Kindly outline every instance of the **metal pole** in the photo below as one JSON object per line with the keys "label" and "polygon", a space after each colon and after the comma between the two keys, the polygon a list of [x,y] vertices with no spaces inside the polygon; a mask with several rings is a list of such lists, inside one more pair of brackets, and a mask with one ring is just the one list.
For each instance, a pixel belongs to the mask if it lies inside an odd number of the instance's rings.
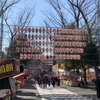
{"label": "metal pole", "polygon": [[2,49],[3,37],[3,8],[1,8],[1,15],[0,13],[1,17],[1,28],[0,41],[0,59],[2,59]]}
{"label": "metal pole", "polygon": [[[99,51],[99,64],[98,68],[100,68],[100,2],[98,0],[98,6],[97,4],[98,10],[98,20],[97,18],[98,24],[98,37],[99,49],[98,47]],[[100,74],[99,72],[98,74]]]}

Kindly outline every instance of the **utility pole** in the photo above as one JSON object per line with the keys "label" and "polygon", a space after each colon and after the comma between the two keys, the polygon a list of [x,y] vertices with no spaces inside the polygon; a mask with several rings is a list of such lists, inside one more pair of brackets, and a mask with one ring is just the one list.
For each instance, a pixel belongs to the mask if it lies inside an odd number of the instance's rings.
{"label": "utility pole", "polygon": [[3,37],[3,8],[1,8],[0,14],[1,22],[0,32],[1,30],[0,35],[0,61],[2,58],[2,49]]}
{"label": "utility pole", "polygon": [[[100,70],[100,4],[99,0],[97,5],[98,11],[98,15],[97,13],[98,17],[98,20],[97,18],[98,24],[98,39],[99,49],[98,47],[99,53],[99,63],[98,70],[99,70]],[[100,72],[98,71],[98,74],[96,75],[100,75]]]}

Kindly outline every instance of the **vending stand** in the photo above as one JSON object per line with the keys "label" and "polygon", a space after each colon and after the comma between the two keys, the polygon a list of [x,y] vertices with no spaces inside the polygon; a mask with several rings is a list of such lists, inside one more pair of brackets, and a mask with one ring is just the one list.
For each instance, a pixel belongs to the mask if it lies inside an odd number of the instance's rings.
{"label": "vending stand", "polygon": [[27,77],[30,75],[27,69],[23,69],[25,70],[21,73],[17,75],[13,76],[13,79],[15,79],[16,89],[17,90],[21,88],[25,85]]}
{"label": "vending stand", "polygon": [[16,94],[15,80],[12,78],[13,76],[19,73],[19,62],[18,62],[14,59],[10,59],[12,60],[7,60],[0,62],[0,100],[11,100]]}

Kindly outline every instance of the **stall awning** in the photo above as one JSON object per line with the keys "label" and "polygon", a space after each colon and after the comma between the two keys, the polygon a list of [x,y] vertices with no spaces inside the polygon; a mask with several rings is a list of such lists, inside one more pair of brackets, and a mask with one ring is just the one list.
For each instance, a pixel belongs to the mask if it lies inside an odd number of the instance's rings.
{"label": "stall awning", "polygon": [[25,76],[25,73],[20,73],[22,74],[19,74],[15,76],[12,77],[14,78],[19,78]]}
{"label": "stall awning", "polygon": [[29,74],[27,70],[23,71],[25,72],[19,74],[15,76],[12,77],[14,78],[18,78],[26,76],[30,75]]}

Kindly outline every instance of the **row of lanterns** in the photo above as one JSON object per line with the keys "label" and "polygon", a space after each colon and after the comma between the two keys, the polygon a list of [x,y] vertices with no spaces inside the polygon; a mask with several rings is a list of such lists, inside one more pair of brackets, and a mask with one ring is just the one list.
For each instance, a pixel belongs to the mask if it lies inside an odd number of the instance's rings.
{"label": "row of lanterns", "polygon": [[38,33],[53,33],[51,32],[56,33],[65,33],[78,34],[86,34],[86,31],[85,30],[73,29],[68,29],[54,28],[36,28],[32,27],[34,28],[28,27],[30,28],[26,27],[15,27],[13,28],[14,32],[27,32],[31,33],[29,32]]}
{"label": "row of lanterns", "polygon": [[86,40],[86,37],[81,35],[52,35],[54,36],[50,35],[43,35],[35,34],[37,35],[31,34],[17,34],[16,37],[16,39],[54,39],[58,40],[56,39],[61,40]]}
{"label": "row of lanterns", "polygon": [[37,42],[31,41],[21,41],[17,40],[16,43],[17,46],[34,46],[32,45],[41,46],[49,46],[47,45],[52,46],[58,46],[62,47],[60,46],[64,47],[68,46],[69,47],[86,47],[86,42],[63,42],[65,41],[61,42],[62,41],[54,42],[39,42],[35,41]]}
{"label": "row of lanterns", "polygon": [[53,55],[55,56],[51,55],[41,55],[35,54],[37,55],[29,54],[20,54],[20,59],[51,59],[49,58],[56,59],[67,59],[74,60],[72,59],[76,60],[80,60],[81,56],[80,58],[80,55]]}
{"label": "row of lanterns", "polygon": [[26,48],[20,47],[22,48],[17,47],[16,50],[16,52],[18,52],[22,53],[20,52],[24,53],[22,52],[27,53],[25,52],[30,53],[35,53],[48,52],[61,53],[83,53],[84,49],[83,51],[83,48],[53,48],[55,49],[51,48],[45,48],[41,49],[35,48]]}

